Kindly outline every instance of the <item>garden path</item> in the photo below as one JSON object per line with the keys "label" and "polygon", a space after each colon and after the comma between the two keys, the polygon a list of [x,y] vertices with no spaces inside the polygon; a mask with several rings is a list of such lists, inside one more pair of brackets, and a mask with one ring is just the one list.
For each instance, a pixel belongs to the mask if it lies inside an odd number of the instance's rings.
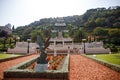
{"label": "garden path", "polygon": [[70,80],[120,80],[120,73],[117,72],[113,70],[98,63],[92,60],[80,55],[70,55],[70,78],[69,76]]}
{"label": "garden path", "polygon": [[[98,63],[92,60],[80,55],[76,54],[71,54],[70,57],[70,74],[69,79],[72,80],[120,80],[120,73],[117,72]],[[23,57],[22,59],[20,58],[12,61],[8,61],[6,64],[6,62],[0,63],[0,70],[1,68],[0,73],[0,78],[3,78],[3,74],[2,72],[10,67],[22,62],[33,57],[35,57],[38,55],[32,55],[34,56]],[[52,80],[50,79],[41,79],[37,78],[33,79],[29,78],[21,78],[23,79],[18,78],[17,79],[18,80]],[[8,79],[9,80],[16,80],[16,79]],[[9,66],[7,66],[8,64],[9,62]],[[1,75],[2,73],[2,77]]]}
{"label": "garden path", "polygon": [[36,55],[32,54],[34,55],[30,55],[28,56],[15,59],[3,62],[0,63],[0,80],[3,79],[3,74],[4,70],[6,70],[12,67],[13,66],[14,66],[20,63],[30,59],[38,56],[39,55],[34,54]]}

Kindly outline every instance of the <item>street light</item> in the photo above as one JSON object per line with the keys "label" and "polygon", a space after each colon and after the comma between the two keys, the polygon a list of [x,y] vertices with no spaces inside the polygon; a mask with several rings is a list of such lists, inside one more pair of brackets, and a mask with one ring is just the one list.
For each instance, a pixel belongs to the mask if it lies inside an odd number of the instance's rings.
{"label": "street light", "polygon": [[82,39],[82,40],[84,44],[84,55],[86,53],[85,46],[86,39]]}
{"label": "street light", "polygon": [[27,52],[29,55],[29,44],[31,40],[32,39],[27,39],[28,45]]}
{"label": "street light", "polygon": [[4,48],[6,48],[6,42],[7,38],[5,36],[4,39],[4,41],[3,45],[4,43]]}
{"label": "street light", "polygon": [[12,38],[10,36],[9,43],[10,49],[11,47]]}

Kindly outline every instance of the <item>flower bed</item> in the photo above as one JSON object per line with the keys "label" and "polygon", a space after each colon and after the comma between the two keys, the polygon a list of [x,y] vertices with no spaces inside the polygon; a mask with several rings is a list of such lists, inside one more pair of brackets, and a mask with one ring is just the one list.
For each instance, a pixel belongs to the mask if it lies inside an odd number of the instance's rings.
{"label": "flower bed", "polygon": [[[59,56],[48,55],[47,59],[48,61],[48,70],[60,70],[62,67],[64,63],[65,57],[65,55],[57,55]],[[32,69],[33,71],[36,65],[36,62],[32,63],[29,67],[28,65],[27,69]]]}
{"label": "flower bed", "polygon": [[[49,60],[50,66],[51,67],[47,68],[49,69],[43,72],[35,72],[34,69],[35,64],[34,63],[36,62],[36,58],[30,60],[25,62],[13,67],[12,68],[5,71],[4,74],[4,78],[38,78],[53,79],[63,79],[67,80],[69,77],[69,67],[68,69],[69,65],[68,67],[69,63],[69,55],[65,56],[67,55],[59,55],[54,57],[53,55],[49,55],[47,59]],[[31,65],[33,66],[30,66]]]}

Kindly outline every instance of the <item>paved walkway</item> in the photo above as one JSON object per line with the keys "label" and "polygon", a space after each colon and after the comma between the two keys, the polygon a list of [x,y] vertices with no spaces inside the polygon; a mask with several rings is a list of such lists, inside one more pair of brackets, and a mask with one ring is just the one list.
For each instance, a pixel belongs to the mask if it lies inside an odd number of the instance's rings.
{"label": "paved walkway", "polygon": [[117,72],[112,70],[111,69],[104,66],[90,59],[84,57],[80,55],[70,55],[70,80],[120,80],[120,73]]}
{"label": "paved walkway", "polygon": [[17,65],[18,64],[25,61],[38,56],[39,55],[34,54],[36,55],[32,55],[28,56],[15,59],[9,61],[1,62],[0,65],[0,80],[3,79],[3,74],[4,70],[6,70],[12,67],[13,66]]}
{"label": "paved walkway", "polygon": [[[70,80],[120,80],[120,73],[117,72],[112,70],[111,69],[104,66],[90,59],[83,57],[84,56],[73,54],[75,55],[70,55],[70,78],[69,76]],[[26,60],[30,59],[31,58],[39,56],[37,55],[31,55],[33,56],[29,56],[13,60],[0,63],[0,79],[4,78],[3,77],[3,71],[9,68],[10,68],[10,67],[25,61]],[[34,78],[36,79],[26,78],[28,79],[24,78],[22,78],[20,79],[18,77],[17,80],[49,80],[50,79],[42,79]],[[6,79],[9,80],[16,80],[16,79]]]}

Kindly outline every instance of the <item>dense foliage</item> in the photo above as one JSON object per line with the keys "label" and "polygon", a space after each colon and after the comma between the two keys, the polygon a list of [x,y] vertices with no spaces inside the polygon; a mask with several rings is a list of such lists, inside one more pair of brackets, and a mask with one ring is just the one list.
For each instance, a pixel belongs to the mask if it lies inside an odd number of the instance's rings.
{"label": "dense foliage", "polygon": [[7,51],[8,48],[14,48],[15,46],[16,41],[11,37],[2,37],[4,38],[0,38],[0,52],[5,51]]}
{"label": "dense foliage", "polygon": [[[66,29],[69,29],[69,36],[73,38],[75,40],[73,41],[80,42],[83,38],[87,38],[89,36],[97,36],[96,40],[103,40],[105,42],[114,44],[119,45],[120,45],[120,34],[119,36],[120,28],[120,6],[116,6],[112,7],[107,8],[109,9],[104,8],[100,8],[92,9],[87,10],[83,15],[76,15],[72,16],[62,17],[67,26],[66,25]],[[21,26],[14,30],[14,34],[17,35],[18,35],[22,38],[20,39],[26,41],[28,38],[32,38],[33,41],[35,41],[35,37],[37,33],[35,32],[39,32],[45,37],[47,37],[51,35],[50,29],[51,30],[52,30],[54,26],[54,25],[57,21],[58,17],[56,18],[44,18],[29,24],[30,25]],[[66,35],[68,34],[63,34]],[[56,35],[55,33],[54,35]]]}

